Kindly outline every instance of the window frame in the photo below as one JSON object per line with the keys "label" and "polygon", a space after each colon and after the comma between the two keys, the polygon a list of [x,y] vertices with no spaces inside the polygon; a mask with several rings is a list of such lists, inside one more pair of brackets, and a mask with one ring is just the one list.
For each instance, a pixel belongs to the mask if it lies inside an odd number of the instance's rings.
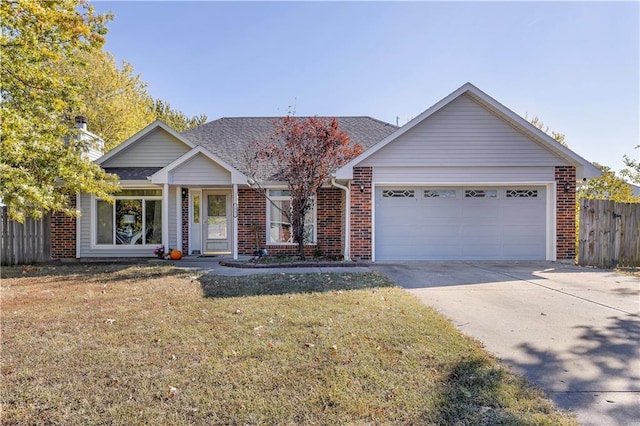
{"label": "window frame", "polygon": [[[135,191],[158,191],[161,195],[125,195],[113,194],[114,204],[108,204],[111,208],[111,231],[112,243],[98,243],[98,236],[99,226],[98,207],[99,203],[105,201],[103,198],[93,197],[92,204],[92,229],[91,236],[92,248],[101,249],[113,249],[120,250],[138,248],[143,248],[156,247],[163,244],[161,231],[161,242],[146,242],[145,236],[147,231],[146,222],[146,201],[159,201],[161,206],[159,225],[162,231],[162,217],[168,213],[164,211],[162,200],[163,200],[163,190],[159,188],[139,187],[141,188],[125,188],[122,192]],[[141,204],[141,214],[142,244],[117,244],[116,233],[117,228],[116,223],[116,204],[118,200],[140,200]]]}
{"label": "window frame", "polygon": [[508,187],[510,188],[505,188],[505,199],[514,200],[520,200],[537,199],[540,197],[539,190],[536,188]]}
{"label": "window frame", "polygon": [[[450,200],[458,198],[458,193],[457,189],[453,188],[445,188],[430,187],[426,188],[422,188],[422,198],[425,200]],[[432,194],[427,196],[427,193]]]}
{"label": "window frame", "polygon": [[[471,187],[469,188],[464,188],[462,193],[463,199],[468,200],[495,200],[500,199],[500,192],[498,188],[478,188]],[[471,191],[479,195],[470,195]]]}
{"label": "window frame", "polygon": [[[266,236],[266,245],[273,246],[295,246],[298,244],[294,242],[283,242],[281,241],[277,242],[271,241],[271,207],[274,201],[291,201],[291,195],[271,195],[271,191],[286,192],[290,191],[285,187],[273,187],[266,190],[266,213],[265,218]],[[312,240],[314,241],[305,242],[305,245],[313,245],[317,244],[317,230],[318,226],[317,213],[317,197],[312,197],[312,214],[313,220],[311,224],[313,227]],[[309,226],[309,223],[305,221],[305,226]]]}

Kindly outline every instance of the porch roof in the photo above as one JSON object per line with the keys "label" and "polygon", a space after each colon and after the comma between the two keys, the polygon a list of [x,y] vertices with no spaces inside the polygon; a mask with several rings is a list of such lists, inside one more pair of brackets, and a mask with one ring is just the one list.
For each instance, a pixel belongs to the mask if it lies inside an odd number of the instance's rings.
{"label": "porch roof", "polygon": [[117,175],[121,181],[124,180],[136,180],[147,181],[147,178],[151,176],[163,168],[161,167],[113,167],[103,169],[108,173]]}

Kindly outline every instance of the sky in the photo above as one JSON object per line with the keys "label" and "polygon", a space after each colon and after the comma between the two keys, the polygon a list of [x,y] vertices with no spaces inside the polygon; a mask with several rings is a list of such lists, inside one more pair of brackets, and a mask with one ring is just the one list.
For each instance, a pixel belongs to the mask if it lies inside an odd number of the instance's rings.
{"label": "sky", "polygon": [[468,81],[522,117],[538,116],[551,130],[565,134],[569,147],[586,159],[620,170],[624,153],[638,160],[640,154],[640,85],[640,2],[236,2],[92,1],[98,13],[110,11],[116,16],[108,25],[106,49],[119,61],[128,61],[147,84],[149,93],[188,115],[206,114],[209,120],[240,116],[282,116],[293,110],[297,116],[369,116],[394,124],[403,125]]}

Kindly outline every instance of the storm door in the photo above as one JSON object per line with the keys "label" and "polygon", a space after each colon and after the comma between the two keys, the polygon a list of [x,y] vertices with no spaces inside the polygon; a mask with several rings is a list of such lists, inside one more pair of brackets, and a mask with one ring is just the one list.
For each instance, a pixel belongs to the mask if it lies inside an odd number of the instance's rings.
{"label": "storm door", "polygon": [[203,191],[204,212],[203,229],[203,238],[204,244],[203,250],[204,254],[231,253],[232,249],[231,233],[231,202],[230,204],[231,191]]}

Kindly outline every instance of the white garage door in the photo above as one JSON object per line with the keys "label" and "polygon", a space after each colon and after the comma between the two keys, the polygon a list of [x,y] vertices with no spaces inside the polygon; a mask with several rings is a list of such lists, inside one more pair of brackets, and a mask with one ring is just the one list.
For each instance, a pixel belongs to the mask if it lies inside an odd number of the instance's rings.
{"label": "white garage door", "polygon": [[377,188],[375,210],[375,248],[376,260],[544,260],[546,256],[546,205],[545,187],[477,187],[469,186],[461,188],[403,187]]}

